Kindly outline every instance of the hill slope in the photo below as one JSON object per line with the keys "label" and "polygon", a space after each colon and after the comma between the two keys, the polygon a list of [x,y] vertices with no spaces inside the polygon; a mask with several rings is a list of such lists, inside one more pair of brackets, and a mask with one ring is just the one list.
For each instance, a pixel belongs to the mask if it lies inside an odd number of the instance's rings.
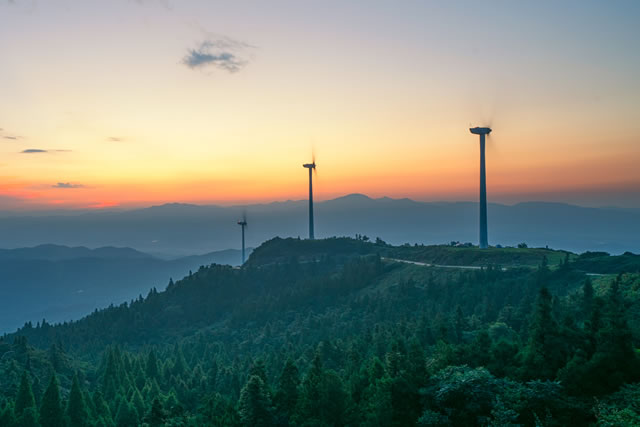
{"label": "hill slope", "polygon": [[[27,409],[17,407],[21,373],[26,368],[39,400],[51,369],[60,378],[62,398],[72,400],[72,373],[78,370],[89,419],[106,425],[129,416],[133,423],[157,419],[184,425],[410,425],[499,425],[510,424],[534,425],[543,413],[546,425],[587,425],[599,419],[618,425],[632,425],[640,416],[633,405],[640,390],[640,362],[633,351],[640,341],[639,273],[599,276],[592,283],[582,270],[589,257],[564,257],[550,266],[474,270],[420,266],[384,261],[377,252],[402,253],[406,256],[452,256],[448,248],[396,247],[350,239],[332,239],[315,242],[276,238],[257,249],[244,269],[211,265],[135,302],[98,311],[80,321],[53,326],[48,323],[28,326],[0,341],[0,391],[10,402],[0,414],[0,420],[28,416]],[[455,250],[453,259],[495,258],[491,251],[478,255],[471,249]],[[612,269],[621,258],[597,256]],[[512,252],[505,249],[499,256],[506,262]],[[523,258],[541,256],[534,249]]]}
{"label": "hill slope", "polygon": [[162,260],[129,248],[104,247],[91,250],[85,247],[68,247],[56,245],[44,245],[32,248],[24,248],[0,251],[0,333],[12,331],[27,321],[39,321],[44,318],[51,322],[56,322],[77,319],[109,304],[119,304],[145,294],[153,287],[163,290],[171,277],[179,278],[200,267],[213,262],[237,265],[240,260],[240,251],[230,250],[170,260]]}

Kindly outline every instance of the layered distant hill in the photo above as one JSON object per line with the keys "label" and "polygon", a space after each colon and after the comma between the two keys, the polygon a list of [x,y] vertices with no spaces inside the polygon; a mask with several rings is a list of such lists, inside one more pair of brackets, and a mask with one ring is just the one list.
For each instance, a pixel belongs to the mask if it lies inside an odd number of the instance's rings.
{"label": "layered distant hill", "polygon": [[[135,210],[112,212],[103,211],[16,215],[4,212],[0,216],[0,247],[8,248],[52,243],[89,247],[112,246],[128,247],[163,257],[174,257],[240,247],[240,230],[236,222],[246,210],[248,217],[247,244],[255,247],[274,236],[294,237],[307,235],[307,201],[288,201],[268,204],[229,207],[170,204]],[[406,199],[372,198],[355,194],[316,204],[316,237],[367,235],[372,238],[378,237],[392,244],[414,243],[437,244],[453,241],[477,242],[478,226],[478,205],[470,202],[425,203]],[[613,253],[640,252],[640,211],[609,208],[588,208],[558,203],[530,202],[511,205],[489,204],[489,244],[515,245],[524,241],[530,246],[560,248],[580,253],[586,251],[605,251]]]}
{"label": "layered distant hill", "polygon": [[29,321],[39,321],[43,319],[54,322],[76,319],[91,312],[97,308],[103,308],[113,303],[118,304],[148,293],[151,288],[164,289],[171,278],[178,279],[188,274],[190,270],[196,271],[200,266],[214,263],[237,265],[241,258],[238,250],[228,250],[170,260],[163,260],[130,248],[104,247],[92,250],[85,247],[70,247],[55,245],[42,245],[37,247],[6,250],[0,250],[0,333],[11,331]]}

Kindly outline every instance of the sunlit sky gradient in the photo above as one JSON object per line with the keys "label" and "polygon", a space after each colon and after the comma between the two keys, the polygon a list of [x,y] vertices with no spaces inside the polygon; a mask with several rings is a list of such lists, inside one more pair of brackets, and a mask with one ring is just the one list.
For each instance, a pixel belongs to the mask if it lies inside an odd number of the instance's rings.
{"label": "sunlit sky gradient", "polygon": [[[0,210],[140,206],[169,202],[218,203],[225,204],[306,198],[306,171],[300,165],[309,160],[314,146],[318,163],[317,198],[326,199],[357,191],[372,196],[408,197],[420,200],[476,200],[478,185],[478,141],[468,130],[469,124],[493,126],[487,154],[489,201],[507,203],[530,200],[562,201],[582,205],[640,207],[640,1],[472,1],[468,2],[386,1],[257,1],[249,2],[121,0],[0,0]],[[234,58],[189,68],[190,53]]]}

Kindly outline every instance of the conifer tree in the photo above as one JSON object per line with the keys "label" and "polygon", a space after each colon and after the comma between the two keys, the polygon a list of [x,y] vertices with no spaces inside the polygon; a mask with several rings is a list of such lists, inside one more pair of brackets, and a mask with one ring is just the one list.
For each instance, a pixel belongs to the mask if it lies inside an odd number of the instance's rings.
{"label": "conifer tree", "polygon": [[111,421],[113,417],[112,416],[111,411],[101,392],[98,389],[93,395],[93,405],[95,409],[96,418],[100,418],[104,421]]}
{"label": "conifer tree", "polygon": [[23,371],[17,397],[16,396],[14,411],[16,417],[20,417],[26,408],[35,408],[35,400],[29,380],[27,372]]}
{"label": "conifer tree", "polygon": [[14,411],[13,405],[8,404],[2,409],[0,409],[0,425],[3,426],[13,427],[16,426],[17,421],[15,416]]}
{"label": "conifer tree", "polygon": [[273,425],[273,417],[271,404],[266,387],[262,379],[258,375],[252,375],[249,379],[247,383],[241,391],[238,403],[240,419],[243,425],[248,426],[269,426]]}
{"label": "conifer tree", "polygon": [[79,384],[77,375],[74,375],[72,386],[69,396],[66,413],[69,421],[69,427],[83,427],[88,425],[88,410]]}
{"label": "conifer tree", "polygon": [[525,378],[550,379],[555,378],[557,370],[563,366],[565,362],[562,356],[564,345],[558,333],[558,326],[552,314],[552,297],[547,288],[542,287],[539,292],[538,298],[535,307],[534,317],[530,330],[530,334],[529,341],[525,356],[526,371]]}
{"label": "conifer tree", "polygon": [[254,375],[258,376],[262,379],[265,384],[267,384],[267,380],[266,369],[264,362],[262,359],[257,359],[255,360],[254,360],[250,368],[249,373],[249,377],[250,377]]}
{"label": "conifer tree", "polygon": [[317,351],[315,355],[310,368],[302,384],[302,388],[299,403],[300,409],[299,414],[303,420],[320,420],[320,413],[318,405],[320,398],[323,373],[322,360],[318,351]]}
{"label": "conifer tree", "polygon": [[39,420],[42,427],[64,427],[64,416],[61,404],[58,381],[55,373],[53,371],[49,385],[43,396],[42,401]]}
{"label": "conifer tree", "polygon": [[22,415],[19,417],[17,417],[16,426],[19,427],[44,427],[38,421],[38,415],[37,411],[35,407],[29,407],[24,409]]}
{"label": "conifer tree", "polygon": [[140,393],[136,388],[133,392],[131,399],[131,403],[134,407],[138,413],[138,417],[141,418],[145,416],[146,410],[145,404],[141,394]]}
{"label": "conifer tree", "polygon": [[279,413],[283,413],[286,417],[290,417],[293,413],[296,407],[298,399],[300,379],[298,369],[293,362],[291,358],[288,358],[285,363],[282,373],[280,377],[278,389],[276,393],[276,404]]}
{"label": "conifer tree", "polygon": [[121,396],[119,400],[118,408],[116,414],[116,420],[115,418],[116,427],[134,427],[138,426],[138,418],[136,413],[136,409],[125,399]]}
{"label": "conifer tree", "polygon": [[166,414],[163,408],[162,404],[158,398],[155,398],[153,401],[149,412],[145,418],[145,422],[151,427],[159,427],[164,425],[166,418]]}

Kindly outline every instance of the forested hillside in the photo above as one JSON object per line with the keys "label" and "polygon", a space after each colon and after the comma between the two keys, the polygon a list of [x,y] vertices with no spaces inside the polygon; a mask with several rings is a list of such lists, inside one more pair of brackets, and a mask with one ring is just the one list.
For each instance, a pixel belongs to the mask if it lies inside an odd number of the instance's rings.
{"label": "forested hillside", "polygon": [[42,245],[32,248],[0,249],[0,334],[14,330],[28,321],[35,322],[44,318],[48,321],[59,322],[72,319],[76,320],[91,313],[95,308],[103,308],[111,304],[119,304],[146,292],[153,286],[165,286],[170,277],[181,278],[204,263],[227,263],[238,265],[241,260],[241,253],[235,249],[167,260],[162,259],[128,248],[105,247],[94,249],[53,245]]}
{"label": "forested hillside", "polygon": [[[628,426],[640,424],[640,361],[637,350],[640,342],[640,272],[636,256],[610,257],[604,253],[578,255],[543,249],[493,249],[484,253],[473,248],[393,246],[360,238],[311,241],[274,239],[255,250],[245,268],[208,265],[159,291],[152,289],[146,297],[96,312],[79,321],[55,325],[44,322],[28,325],[0,340],[0,426],[179,426],[294,426],[474,426],[554,426],[577,425]],[[463,266],[485,266],[481,269],[427,267],[398,262],[394,259]]]}

